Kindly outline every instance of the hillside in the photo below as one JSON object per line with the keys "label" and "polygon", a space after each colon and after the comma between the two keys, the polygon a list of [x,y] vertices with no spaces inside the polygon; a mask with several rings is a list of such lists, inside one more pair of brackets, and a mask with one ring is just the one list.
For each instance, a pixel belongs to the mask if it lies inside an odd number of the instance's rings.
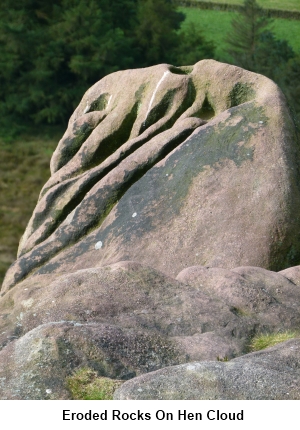
{"label": "hillside", "polygon": [[28,222],[42,186],[50,175],[49,164],[50,158],[62,133],[52,129],[48,135],[40,136],[26,136],[20,137],[13,142],[7,143],[0,141],[0,253],[0,286],[5,273],[10,264],[16,259],[16,254],[20,238],[23,233]]}
{"label": "hillside", "polygon": [[[257,0],[257,2],[261,7],[271,9],[275,9],[293,11],[300,11],[300,4],[299,0],[287,0],[283,1],[279,0]],[[215,3],[224,4],[241,5],[243,4],[243,0],[212,0],[214,1],[208,0],[200,0],[203,2],[211,3],[211,2]],[[193,0],[196,1],[198,0]]]}
{"label": "hillside", "polygon": [[[224,60],[224,50],[226,47],[224,40],[225,36],[230,30],[232,20],[236,14],[235,12],[211,10],[204,10],[196,8],[182,7],[178,9],[186,15],[186,19],[183,25],[187,25],[190,23],[196,23],[197,28],[201,29],[208,40],[213,40],[216,46],[216,53],[219,60]],[[300,51],[300,21],[278,18],[273,20],[271,28],[278,39],[286,39],[295,52]],[[300,1],[299,3],[299,10],[300,8]]]}

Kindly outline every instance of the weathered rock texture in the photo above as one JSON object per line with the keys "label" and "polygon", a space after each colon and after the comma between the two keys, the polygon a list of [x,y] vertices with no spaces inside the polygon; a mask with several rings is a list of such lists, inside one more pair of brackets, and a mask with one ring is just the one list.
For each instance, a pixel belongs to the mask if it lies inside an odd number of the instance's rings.
{"label": "weathered rock texture", "polygon": [[[188,368],[182,364],[190,361],[206,361],[203,365],[192,365],[201,372],[207,366],[219,378],[224,369],[249,372],[249,365],[220,363],[216,360],[232,359],[248,352],[249,343],[255,334],[300,329],[300,267],[285,268],[299,259],[299,214],[300,202],[297,140],[294,127],[280,90],[268,79],[232,66],[206,60],[191,67],[176,68],[168,65],[114,73],[94,85],[86,94],[70,120],[68,129],[57,147],[51,162],[51,176],[41,192],[39,201],[21,241],[17,260],[8,271],[0,296],[0,399],[17,399],[70,398],[65,379],[76,369],[88,367],[107,377],[125,380],[169,366],[180,365],[178,376]],[[284,398],[283,391],[264,388],[264,392],[252,390],[249,398]],[[217,398],[244,398],[244,391],[233,390],[229,396],[226,377],[224,389],[213,395]],[[293,398],[299,398],[299,392],[292,389],[285,372],[284,377]],[[171,381],[174,397],[185,390]],[[124,390],[120,396],[134,396],[126,383]],[[211,398],[208,390],[198,398]],[[286,269],[279,273],[265,269]],[[273,372],[270,358],[266,365]]]}
{"label": "weathered rock texture", "polygon": [[18,258],[7,274],[3,287],[5,291],[31,273],[68,273],[79,269],[102,266],[124,260],[133,260],[154,267],[174,277],[181,269],[194,265],[231,268],[243,265],[258,266],[277,271],[298,263],[300,254],[299,227],[300,200],[297,138],[283,95],[275,84],[265,77],[231,66],[205,59],[192,67],[155,66],[145,69],[118,72],[104,78],[87,91],[71,118],[66,133],[58,145],[51,162],[51,177],[42,190],[38,203],[20,244]]}
{"label": "weathered rock texture", "polygon": [[300,399],[300,339],[295,339],[277,345],[268,349],[237,358],[227,363],[213,362],[197,362],[168,367],[139,377],[125,383],[115,393],[114,399],[128,400],[145,400],[149,399],[178,400],[184,399],[189,400],[277,400]]}
{"label": "weathered rock texture", "polygon": [[255,334],[298,329],[300,325],[300,270],[295,268],[283,271],[284,275],[253,267],[243,267],[232,270],[200,267],[191,267],[180,273],[176,280],[148,267],[132,262],[121,262],[107,267],[81,270],[68,275],[39,275],[31,277],[15,286],[0,299],[0,398],[30,399],[41,398],[68,398],[65,380],[74,370],[86,366],[95,370],[101,375],[116,379],[127,379],[168,366],[192,361],[232,359],[247,352],[250,341]]}

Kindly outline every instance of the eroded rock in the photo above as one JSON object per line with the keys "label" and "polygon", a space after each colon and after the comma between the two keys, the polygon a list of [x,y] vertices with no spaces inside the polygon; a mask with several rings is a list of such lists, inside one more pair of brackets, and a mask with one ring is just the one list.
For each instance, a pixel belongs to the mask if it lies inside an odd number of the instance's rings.
{"label": "eroded rock", "polygon": [[[165,394],[170,383],[170,398],[283,398],[287,389],[291,398],[299,398],[299,393],[292,383],[292,371],[271,365],[274,360],[281,364],[281,349],[273,350],[264,367],[257,359],[268,355],[244,355],[245,359],[236,358],[248,352],[249,343],[255,334],[300,329],[300,266],[288,267],[300,261],[299,217],[295,216],[300,210],[298,141],[294,126],[282,94],[275,84],[263,76],[210,60],[204,60],[191,67],[176,67],[165,64],[144,69],[118,72],[104,78],[87,91],[71,118],[68,127],[51,160],[51,177],[42,189],[39,200],[20,243],[17,260],[8,271],[0,293],[0,398],[11,399],[69,398],[66,381],[73,371],[86,367],[101,376],[124,380],[148,373],[121,388],[118,396],[133,397],[140,380],[150,387],[141,395],[157,397],[158,384],[154,371],[162,372]],[[191,373],[196,377],[190,397],[186,393]],[[230,384],[230,378],[239,374],[241,389]],[[250,388],[255,378],[263,381],[261,387]],[[278,385],[267,386],[282,371]],[[217,361],[235,359],[226,364]]]}
{"label": "eroded rock", "polygon": [[102,266],[124,260],[132,260],[149,265],[172,276],[187,267],[195,265],[206,265],[231,269],[238,266],[258,266],[273,270],[284,269],[299,262],[299,218],[294,216],[300,209],[297,136],[283,96],[277,86],[267,78],[235,67],[209,60],[204,60],[189,68],[178,68],[165,64],[144,69],[116,72],[104,78],[87,91],[71,118],[66,133],[58,145],[51,162],[51,177],[42,190],[40,198],[20,244],[18,258],[7,274],[2,291],[5,291],[31,273],[67,273],[84,268]]}
{"label": "eroded rock", "polygon": [[71,397],[67,387],[66,379],[75,369],[88,368],[95,370],[98,374],[113,378],[117,375],[121,378],[126,380],[144,372],[167,366],[178,362],[177,352],[171,342],[157,335],[140,332],[133,333],[128,330],[107,324],[87,323],[83,324],[60,321],[41,325],[27,333],[19,339],[12,342],[0,351],[0,399],[67,399]]}
{"label": "eroded rock", "polygon": [[163,369],[133,379],[123,384],[115,393],[114,398],[118,400],[155,400],[238,400],[300,400],[300,339],[294,339],[265,350],[245,355],[228,362],[193,362]]}
{"label": "eroded rock", "polygon": [[[168,366],[194,361],[210,360],[214,361],[231,359],[247,352],[250,340],[256,333],[271,333],[280,330],[297,330],[300,325],[300,287],[282,275],[259,268],[245,267],[232,270],[200,267],[191,267],[180,273],[176,280],[153,269],[134,262],[125,261],[105,267],[81,270],[68,275],[35,275],[16,285],[0,299],[0,340],[2,348],[0,352],[0,380],[6,381],[1,386],[0,398],[68,398],[65,381],[74,370],[84,367],[92,368],[102,376],[124,380]],[[52,397],[47,397],[45,389],[51,389]]]}

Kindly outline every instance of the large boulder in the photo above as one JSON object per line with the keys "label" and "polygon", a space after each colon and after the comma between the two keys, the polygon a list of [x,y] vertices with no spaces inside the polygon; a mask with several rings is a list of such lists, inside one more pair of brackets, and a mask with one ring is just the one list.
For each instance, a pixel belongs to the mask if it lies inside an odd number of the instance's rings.
{"label": "large boulder", "polygon": [[[85,369],[100,376],[125,380],[191,361],[210,363],[202,365],[220,372],[226,364],[217,361],[234,359],[249,352],[250,341],[256,334],[298,330],[300,323],[300,266],[288,267],[298,261],[300,248],[299,235],[300,218],[294,215],[300,207],[297,136],[282,93],[274,83],[266,78],[235,67],[205,59],[192,67],[177,68],[166,64],[145,69],[117,72],[103,79],[87,91],[71,118],[68,127],[51,160],[51,177],[42,190],[36,207],[21,241],[17,259],[7,273],[0,295],[0,398],[11,399],[71,398],[66,382],[76,369]],[[264,394],[255,391],[250,395],[274,398],[275,394],[266,388]],[[276,398],[285,398],[282,391],[276,391]]]}
{"label": "large boulder", "polygon": [[275,84],[267,78],[236,67],[205,59],[192,67],[175,67],[165,64],[144,69],[116,72],[104,78],[87,91],[71,118],[68,127],[51,160],[51,176],[41,192],[39,200],[20,244],[18,258],[8,272],[1,291],[5,291],[30,274],[67,273],[80,269],[102,266],[124,260],[133,260],[160,270],[172,276],[187,267],[195,265],[205,265],[230,269],[239,266],[258,266],[277,271],[299,262],[300,243],[299,238],[300,218],[296,216],[300,209],[299,175],[297,138],[294,125],[281,92]]}

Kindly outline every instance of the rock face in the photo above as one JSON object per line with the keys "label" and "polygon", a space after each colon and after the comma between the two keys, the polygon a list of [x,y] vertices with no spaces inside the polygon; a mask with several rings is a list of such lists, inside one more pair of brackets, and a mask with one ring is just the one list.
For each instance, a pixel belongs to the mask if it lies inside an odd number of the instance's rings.
{"label": "rock face", "polygon": [[2,291],[5,291],[31,273],[68,273],[80,269],[102,266],[124,260],[132,260],[148,265],[172,276],[187,267],[195,265],[205,265],[230,269],[238,266],[258,266],[273,270],[281,270],[299,262],[300,243],[299,238],[300,218],[293,215],[300,210],[298,151],[295,130],[283,96],[277,86],[265,77],[231,66],[205,59],[192,67],[155,66],[145,69],[117,72],[104,78],[87,91],[71,118],[68,127],[51,160],[51,176],[41,192],[39,200],[20,244],[18,258],[7,274]]}
{"label": "rock face", "polygon": [[[300,270],[295,268],[284,270],[283,274],[252,267],[243,267],[231,270],[193,266],[181,272],[175,280],[151,268],[127,261],[100,268],[86,269],[58,277],[54,275],[35,275],[18,284],[3,296],[0,301],[0,399],[13,399],[68,398],[65,380],[74,370],[83,367],[88,367],[107,377],[126,380],[165,367],[192,361],[233,359],[247,352],[250,341],[255,334],[300,329]],[[209,363],[212,369],[221,369],[219,363]],[[174,388],[174,396],[180,395]],[[264,394],[268,398],[270,391]]]}
{"label": "rock face", "polygon": [[[70,399],[65,380],[74,370],[87,367],[106,377],[126,380],[138,377],[124,385],[116,396],[135,399],[137,384],[150,384],[146,396],[156,398],[156,372],[164,372],[166,384],[171,384],[173,396],[183,399],[191,365],[202,382],[204,373],[210,371],[219,388],[201,390],[197,382],[192,398],[285,398],[284,391],[287,387],[293,399],[300,397],[283,365],[274,369],[272,364],[279,352],[264,362],[272,378],[283,370],[281,389],[269,388],[265,381],[260,392],[233,389],[227,384],[231,376],[243,371],[250,382],[263,373],[261,366],[255,375],[249,370],[256,355],[249,354],[249,343],[255,334],[300,329],[300,266],[286,268],[299,259],[299,217],[294,216],[300,206],[298,151],[295,130],[280,90],[268,79],[232,66],[205,59],[192,67],[178,68],[168,65],[114,73],[97,83],[85,94],[51,160],[51,176],[41,192],[39,200],[20,244],[18,257],[7,273],[0,296],[0,399]],[[285,269],[278,273],[267,269]],[[230,370],[227,379],[221,375]],[[202,363],[186,365],[189,361]]]}
{"label": "rock face", "polygon": [[114,398],[120,400],[145,400],[149,399],[178,400],[275,400],[300,399],[300,339],[295,339],[280,344],[268,349],[237,358],[227,363],[205,362],[189,363],[167,368],[141,376],[125,383],[115,393]]}

